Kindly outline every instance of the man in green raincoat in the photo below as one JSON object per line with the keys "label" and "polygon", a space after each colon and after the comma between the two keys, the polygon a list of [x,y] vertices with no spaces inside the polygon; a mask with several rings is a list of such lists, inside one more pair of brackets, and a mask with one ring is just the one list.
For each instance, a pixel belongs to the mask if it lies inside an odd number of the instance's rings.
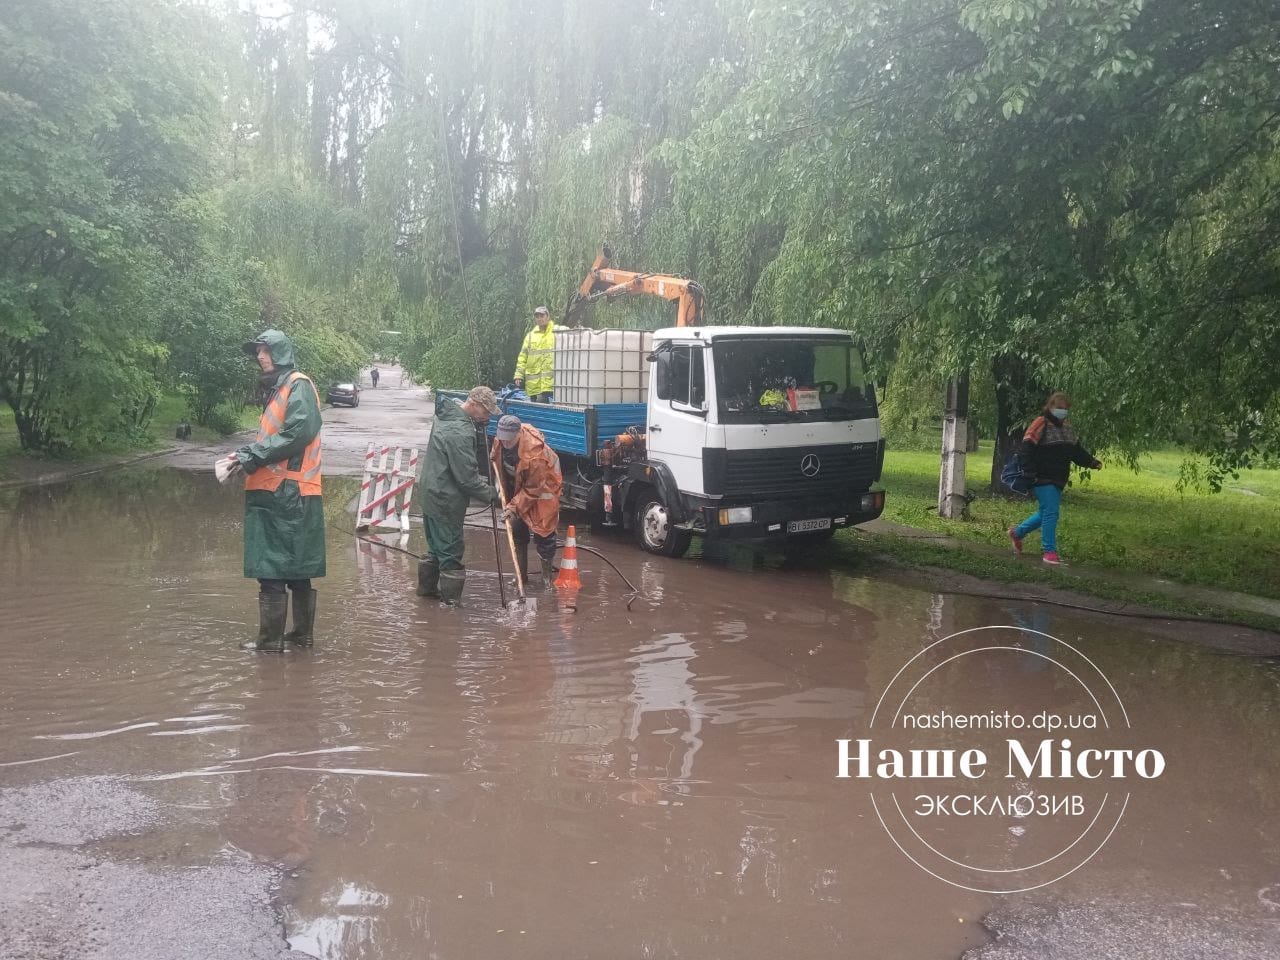
{"label": "man in green raincoat", "polygon": [[[321,491],[320,433],[322,425],[319,396],[311,380],[296,370],[294,347],[286,335],[279,330],[269,330],[242,346],[246,354],[256,359],[261,371],[259,381],[266,398],[255,441],[233,453],[233,467],[246,473],[244,575],[259,580],[259,637],[245,644],[246,649],[282,653],[290,642],[303,646],[312,645],[317,595],[310,580],[326,574],[325,521]],[[292,592],[294,629],[285,634],[288,605],[286,586]]]}
{"label": "man in green raincoat", "polygon": [[463,558],[464,519],[469,501],[477,500],[487,504],[498,502],[498,490],[480,474],[476,452],[476,428],[486,423],[492,415],[500,413],[493,390],[480,385],[471,390],[466,400],[461,403],[445,396],[438,401],[422,472],[421,497],[429,554],[419,563],[417,594],[424,597],[438,597],[446,603],[455,604],[460,600],[465,581]]}

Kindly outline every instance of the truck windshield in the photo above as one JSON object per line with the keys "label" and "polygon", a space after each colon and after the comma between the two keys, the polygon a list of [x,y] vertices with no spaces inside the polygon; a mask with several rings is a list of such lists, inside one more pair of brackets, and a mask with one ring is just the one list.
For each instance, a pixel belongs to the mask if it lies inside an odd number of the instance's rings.
{"label": "truck windshield", "polygon": [[849,420],[876,416],[874,391],[866,378],[860,353],[847,338],[753,336],[749,337],[717,339],[713,347],[719,418],[722,423],[786,422],[796,420]]}

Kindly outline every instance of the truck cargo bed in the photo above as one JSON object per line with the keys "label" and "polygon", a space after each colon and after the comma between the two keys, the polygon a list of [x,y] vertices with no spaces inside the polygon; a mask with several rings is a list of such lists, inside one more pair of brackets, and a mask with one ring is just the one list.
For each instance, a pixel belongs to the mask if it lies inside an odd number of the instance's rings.
{"label": "truck cargo bed", "polygon": [[[551,447],[559,453],[589,458],[608,440],[634,426],[644,429],[646,422],[646,403],[623,403],[580,405],[535,403],[530,401],[500,400],[499,405],[505,413],[510,413],[540,430]],[[444,397],[462,402],[467,394],[462,391],[438,390],[436,394],[437,403]],[[490,437],[496,434],[497,417],[488,421],[487,432]]]}

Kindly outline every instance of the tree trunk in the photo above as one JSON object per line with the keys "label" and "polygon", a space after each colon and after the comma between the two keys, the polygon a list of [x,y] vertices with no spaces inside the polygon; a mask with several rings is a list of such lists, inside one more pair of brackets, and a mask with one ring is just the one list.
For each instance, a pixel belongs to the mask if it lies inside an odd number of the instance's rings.
{"label": "tree trunk", "polygon": [[1027,406],[1034,403],[1035,387],[1023,361],[1017,357],[1006,355],[995,358],[993,362],[996,404],[996,422],[990,478],[990,490],[996,494],[1008,494],[1000,485],[1000,474],[1004,465],[1015,451],[1022,437],[1027,416]]}

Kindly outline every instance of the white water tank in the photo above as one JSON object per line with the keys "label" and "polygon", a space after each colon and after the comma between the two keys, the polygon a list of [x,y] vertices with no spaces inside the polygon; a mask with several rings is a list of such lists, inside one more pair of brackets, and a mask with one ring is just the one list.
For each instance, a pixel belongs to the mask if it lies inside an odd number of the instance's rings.
{"label": "white water tank", "polygon": [[600,330],[574,328],[556,330],[553,373],[555,402],[566,404],[643,403],[647,401],[649,364],[646,359],[652,350],[652,332],[615,329]]}

